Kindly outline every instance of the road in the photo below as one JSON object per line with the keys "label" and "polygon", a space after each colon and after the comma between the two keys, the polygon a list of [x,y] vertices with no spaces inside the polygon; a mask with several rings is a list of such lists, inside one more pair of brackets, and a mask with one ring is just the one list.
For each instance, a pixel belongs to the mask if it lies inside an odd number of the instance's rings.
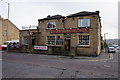
{"label": "road", "polygon": [[118,78],[118,53],[104,53],[101,55],[97,57],[75,57],[71,59],[70,57],[63,56],[47,55],[37,54],[19,53],[12,53],[2,52],[2,63],[3,61],[2,67],[3,73],[2,77],[5,78]]}

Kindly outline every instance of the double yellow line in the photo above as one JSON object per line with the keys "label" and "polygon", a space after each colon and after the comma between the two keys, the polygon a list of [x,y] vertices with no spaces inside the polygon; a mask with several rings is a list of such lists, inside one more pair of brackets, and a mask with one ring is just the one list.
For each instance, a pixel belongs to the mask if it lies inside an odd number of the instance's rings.
{"label": "double yellow line", "polygon": [[108,58],[104,59],[94,60],[79,60],[82,61],[103,61],[112,60],[113,58],[113,54],[111,53],[109,53],[108,57],[110,58],[106,59]]}

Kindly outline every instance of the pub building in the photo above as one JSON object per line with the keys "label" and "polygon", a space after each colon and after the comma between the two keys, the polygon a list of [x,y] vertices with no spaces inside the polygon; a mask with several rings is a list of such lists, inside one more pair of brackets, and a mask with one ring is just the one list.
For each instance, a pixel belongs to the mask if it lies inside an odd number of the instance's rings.
{"label": "pub building", "polygon": [[47,17],[42,19],[38,19],[38,25],[40,34],[38,38],[39,38],[38,44],[37,45],[47,46],[48,48],[48,53],[50,54],[67,55],[72,55],[76,56],[81,55],[94,56],[98,56],[101,52],[101,22],[99,14],[99,11],[91,12],[85,11],[81,11],[83,12],[74,13],[76,14],[71,14],[67,16],[57,15],[52,16],[48,15]]}
{"label": "pub building", "polygon": [[83,12],[74,13],[76,14],[71,14],[67,16],[57,15],[52,16],[48,15],[47,17],[42,19],[38,19],[38,26],[36,30],[22,30],[20,33],[20,42],[23,47],[24,51],[31,51],[34,53],[36,53],[35,47],[33,46],[42,46],[42,48],[45,48],[45,51],[38,50],[37,53],[39,53],[44,52],[48,54],[65,55],[79,56],[83,55],[88,56],[98,56],[101,52],[101,22],[99,14],[99,11],[91,12],[85,11],[81,11]]}

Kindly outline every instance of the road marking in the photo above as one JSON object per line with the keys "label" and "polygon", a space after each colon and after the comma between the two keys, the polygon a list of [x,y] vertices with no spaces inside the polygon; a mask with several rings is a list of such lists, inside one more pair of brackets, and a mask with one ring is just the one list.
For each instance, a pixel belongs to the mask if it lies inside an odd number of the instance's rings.
{"label": "road marking", "polygon": [[97,61],[95,62],[99,61],[103,61],[112,60],[113,58],[113,54],[111,53],[110,52],[108,60],[107,58],[105,59],[93,60],[79,60],[82,61]]}
{"label": "road marking", "polygon": [[98,60],[79,60],[82,61],[100,61]]}
{"label": "road marking", "polygon": [[101,59],[99,60],[79,60],[82,61],[97,61],[95,62],[101,61],[105,61],[109,59]]}

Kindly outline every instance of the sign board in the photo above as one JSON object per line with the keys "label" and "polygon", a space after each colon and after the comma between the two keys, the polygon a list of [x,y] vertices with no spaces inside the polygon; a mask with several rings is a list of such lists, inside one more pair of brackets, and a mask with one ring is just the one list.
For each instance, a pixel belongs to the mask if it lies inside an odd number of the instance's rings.
{"label": "sign board", "polygon": [[34,49],[37,50],[48,50],[48,47],[46,46],[34,46]]}
{"label": "sign board", "polygon": [[70,33],[88,33],[89,32],[89,28],[78,28],[80,29],[76,28],[74,29],[59,29],[55,30],[57,29],[51,30],[50,29],[50,33],[53,34],[57,34]]}
{"label": "sign board", "polygon": [[26,30],[33,29],[37,29],[37,26],[22,26],[22,30]]}

